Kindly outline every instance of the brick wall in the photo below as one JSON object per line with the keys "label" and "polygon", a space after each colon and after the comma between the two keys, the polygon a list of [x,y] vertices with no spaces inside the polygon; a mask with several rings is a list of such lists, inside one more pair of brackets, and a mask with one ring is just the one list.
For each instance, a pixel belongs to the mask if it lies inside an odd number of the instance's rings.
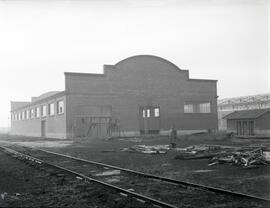
{"label": "brick wall", "polygon": [[[11,123],[11,134],[16,135],[20,135],[31,136],[40,137],[41,135],[41,121],[44,120],[46,121],[46,127],[45,131],[46,137],[57,138],[66,138],[66,111],[64,108],[64,114],[57,115],[57,107],[56,102],[59,100],[64,100],[64,104],[66,102],[66,98],[65,96],[61,96],[61,97],[52,98],[44,101],[44,100],[39,103],[36,103],[27,107],[12,111],[15,112],[21,112],[25,110],[37,107],[41,107],[43,105],[47,105],[47,110],[48,108],[48,104],[54,102],[55,104],[55,115],[50,116],[48,115],[45,117],[33,118],[22,120],[12,120]],[[40,116],[41,114],[41,109],[40,111]]]}
{"label": "brick wall", "polygon": [[[173,124],[178,129],[187,130],[210,129],[217,129],[217,96],[216,81],[204,80],[197,80],[189,79],[188,70],[180,70],[173,64],[161,58],[150,56],[136,56],[122,61],[115,65],[105,65],[104,68],[105,75],[100,75],[65,73],[65,81],[67,96],[67,130],[69,135],[71,135],[72,123],[78,111],[79,106],[85,105],[94,106],[108,105],[112,107],[112,116],[120,120],[121,130],[129,132],[135,132],[139,131],[139,106],[148,105],[160,105],[161,130],[168,130]],[[211,102],[211,113],[203,114],[184,114],[184,103],[187,101],[207,101]]]}

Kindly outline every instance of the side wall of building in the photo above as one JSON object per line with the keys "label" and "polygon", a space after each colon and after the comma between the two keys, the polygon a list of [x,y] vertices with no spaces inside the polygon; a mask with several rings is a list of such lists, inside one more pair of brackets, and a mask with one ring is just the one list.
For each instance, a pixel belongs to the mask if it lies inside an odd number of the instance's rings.
{"label": "side wall of building", "polygon": [[227,129],[227,120],[222,118],[226,117],[225,116],[233,112],[234,111],[218,111],[218,129],[221,131],[226,131]]}
{"label": "side wall of building", "polygon": [[227,119],[227,130],[228,132],[232,132],[236,133],[237,131],[236,126],[236,122],[238,121],[235,120]]}
{"label": "side wall of building", "polygon": [[270,111],[268,111],[268,112],[261,116],[256,120],[256,129],[261,130],[270,130]]}
{"label": "side wall of building", "polygon": [[270,135],[270,112],[267,112],[267,113],[259,117],[255,122],[255,133],[257,134]]}
{"label": "side wall of building", "polygon": [[[57,101],[62,100],[66,103],[66,96],[62,96],[60,97],[54,98],[39,102],[24,108],[21,108],[17,110],[14,110],[10,113],[21,113],[31,109],[40,108],[40,115],[41,116],[27,119],[20,119],[12,120],[11,123],[11,132],[9,132],[13,135],[21,135],[28,136],[41,137],[42,135],[42,120],[44,123],[45,130],[44,128],[45,137],[54,138],[66,138],[66,113],[65,108],[67,107],[64,107],[64,113],[62,114],[57,114]],[[49,103],[55,103],[54,107],[55,111],[54,109],[55,114],[53,115],[47,115],[43,117],[41,115],[41,106],[46,105],[48,111],[48,107]]]}

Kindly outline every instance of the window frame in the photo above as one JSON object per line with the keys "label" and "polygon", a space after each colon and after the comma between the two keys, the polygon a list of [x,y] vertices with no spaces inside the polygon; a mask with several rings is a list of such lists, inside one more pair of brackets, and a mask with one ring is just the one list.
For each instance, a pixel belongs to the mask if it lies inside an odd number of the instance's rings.
{"label": "window frame", "polygon": [[35,108],[31,108],[30,111],[30,117],[31,119],[35,118]]}
{"label": "window frame", "polygon": [[[57,110],[57,112],[55,112],[59,115],[64,114],[64,100],[60,100],[56,102]],[[58,104],[62,103],[62,107],[61,105],[62,109],[61,107],[62,111],[61,112],[59,111],[60,107],[59,109],[60,105]]]}
{"label": "window frame", "polygon": [[26,120],[30,119],[30,110],[28,108],[26,111]]}
{"label": "window frame", "polygon": [[[212,112],[212,106],[211,101],[187,101],[189,102],[185,102],[184,107],[184,114],[211,114]],[[206,105],[207,103],[207,107]]]}
{"label": "window frame", "polygon": [[144,108],[142,111],[142,117],[145,118],[146,118],[146,110]]}
{"label": "window frame", "polygon": [[35,108],[35,116],[36,118],[40,118],[40,106],[36,107]]}
{"label": "window frame", "polygon": [[[54,116],[55,114],[55,103],[53,102],[51,103],[49,103],[48,106],[48,116]],[[53,106],[52,108],[50,107]],[[52,110],[51,111],[51,109],[52,109]]]}
{"label": "window frame", "polygon": [[48,110],[47,109],[47,105],[45,104],[43,104],[41,108],[41,117],[46,117],[47,116],[47,112]]}
{"label": "window frame", "polygon": [[25,111],[22,111],[22,120],[25,120]]}
{"label": "window frame", "polygon": [[149,118],[151,117],[151,112],[150,108],[147,108],[146,111],[146,117]]}
{"label": "window frame", "polygon": [[158,118],[159,116],[160,118],[160,108],[158,107],[154,107],[154,117]]}

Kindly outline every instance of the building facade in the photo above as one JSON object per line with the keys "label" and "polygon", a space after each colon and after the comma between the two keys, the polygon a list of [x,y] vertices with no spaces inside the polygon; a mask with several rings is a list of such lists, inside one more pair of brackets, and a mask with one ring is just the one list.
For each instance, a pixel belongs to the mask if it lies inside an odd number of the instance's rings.
{"label": "building facade", "polygon": [[65,90],[61,92],[53,92],[34,99],[29,103],[11,102],[11,133],[33,136],[42,136],[60,138],[67,138],[85,136],[128,136],[144,134],[167,134],[168,130],[173,126],[181,133],[189,133],[217,129],[217,95],[216,80],[190,79],[188,70],[182,70],[172,63],[162,58],[148,55],[140,55],[127,58],[114,65],[104,65],[104,74],[77,73],[65,72]]}

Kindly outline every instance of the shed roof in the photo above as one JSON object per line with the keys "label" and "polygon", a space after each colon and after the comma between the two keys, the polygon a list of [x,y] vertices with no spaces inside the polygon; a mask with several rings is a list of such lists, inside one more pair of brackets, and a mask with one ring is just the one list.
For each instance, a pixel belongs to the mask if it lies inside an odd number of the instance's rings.
{"label": "shed roof", "polygon": [[249,110],[235,111],[223,117],[223,118],[228,119],[254,119],[259,117],[263,115],[268,112],[270,112],[270,109],[268,108],[266,109],[261,109]]}

